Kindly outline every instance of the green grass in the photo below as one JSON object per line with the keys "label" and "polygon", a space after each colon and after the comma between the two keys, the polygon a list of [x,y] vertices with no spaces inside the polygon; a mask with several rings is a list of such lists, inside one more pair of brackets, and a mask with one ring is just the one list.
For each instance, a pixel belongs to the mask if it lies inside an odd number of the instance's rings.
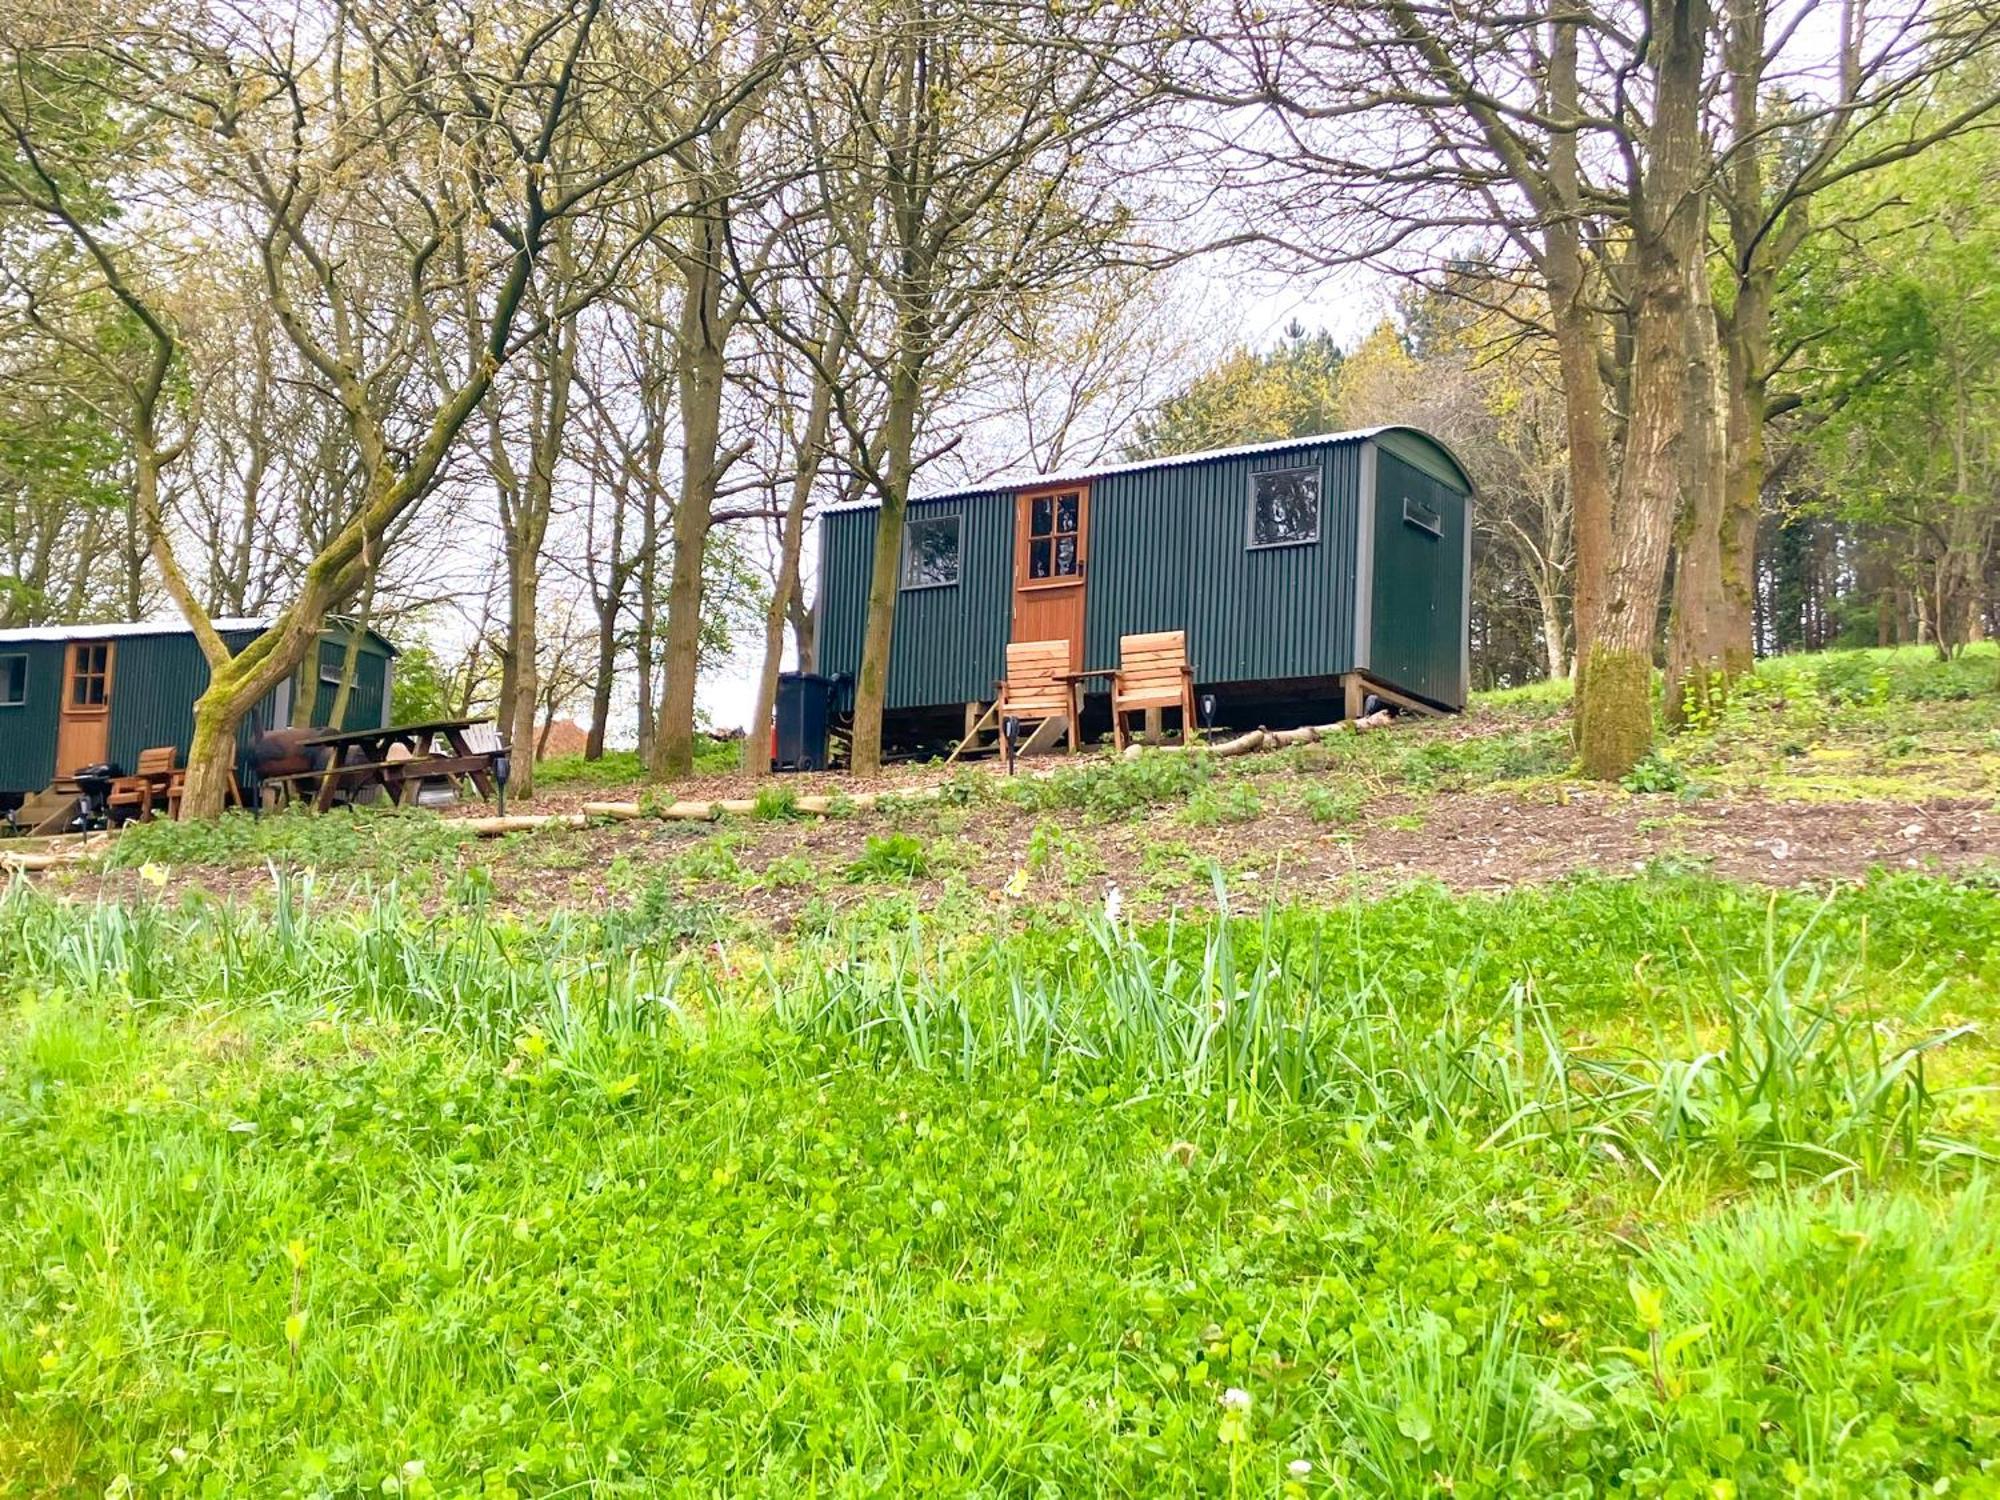
{"label": "green grass", "polygon": [[302,808],[258,815],[231,811],[214,820],[195,822],[156,820],[127,827],[104,856],[109,868],[190,865],[254,867],[270,864],[391,876],[421,865],[449,860],[470,839],[463,829],[427,810],[358,807],[318,814]]}
{"label": "green grass", "polygon": [[1986,1493],[2000,1444],[2000,1223],[1981,1156],[1996,1146],[1990,1028],[2000,987],[2000,905],[1991,886],[1898,874],[1826,893],[1757,894],[1695,875],[1589,880],[1483,898],[1417,886],[1380,902],[1132,924],[1035,915],[922,924],[899,897],[876,898],[791,939],[750,946],[666,873],[608,912],[503,918],[474,879],[426,910],[387,889],[362,906],[325,904],[312,878],[283,876],[255,907],[203,901],[84,907],[19,886],[0,899],[0,1482],[6,1494],[1787,1495]]}
{"label": "green grass", "polygon": [[[580,755],[554,757],[537,763],[534,772],[539,786],[551,789],[563,787],[621,787],[648,780],[650,774],[635,750],[608,750],[595,762]],[[694,770],[697,775],[731,774],[741,769],[742,741],[697,735],[694,742]]]}
{"label": "green grass", "polygon": [[[365,1495],[1876,1496],[2000,1493],[2000,1056],[2000,883],[1911,872],[1776,894],[1677,867],[1471,896],[1420,883],[1363,901],[1334,886],[1273,907],[1216,873],[1271,822],[1323,841],[1396,813],[1420,828],[1441,795],[1562,780],[1570,757],[1562,683],[1481,697],[1470,723],[1412,724],[1239,761],[1179,754],[1086,758],[1045,777],[958,776],[938,804],[902,803],[846,830],[803,819],[783,785],[730,827],[622,826],[612,861],[589,829],[469,846],[432,815],[373,812],[136,828],[107,857],[112,864],[270,868],[229,904],[150,871],[123,903],[87,904],[72,884],[0,890],[0,1495]],[[1922,651],[1770,661],[1722,714],[1672,737],[1627,788],[1664,827],[1683,799],[1749,786],[1788,796],[1989,797],[2000,791],[1999,657],[1988,647],[1950,664]],[[1157,922],[1107,912],[1108,886],[1168,902],[1212,878],[1215,899]],[[607,786],[639,779],[615,760],[572,772]]]}

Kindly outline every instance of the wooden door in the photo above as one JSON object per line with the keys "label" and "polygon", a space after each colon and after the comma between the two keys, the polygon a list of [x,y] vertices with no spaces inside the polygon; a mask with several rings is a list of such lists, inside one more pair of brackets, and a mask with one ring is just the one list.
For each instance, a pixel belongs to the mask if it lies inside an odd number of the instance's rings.
{"label": "wooden door", "polygon": [[1015,590],[1011,639],[1016,642],[1064,639],[1070,643],[1071,670],[1082,669],[1088,539],[1089,490],[1082,484],[1022,492],[1017,503]]}
{"label": "wooden door", "polygon": [[66,776],[83,766],[105,761],[108,751],[108,729],[115,647],[110,641],[73,641],[68,646],[57,741],[55,774]]}

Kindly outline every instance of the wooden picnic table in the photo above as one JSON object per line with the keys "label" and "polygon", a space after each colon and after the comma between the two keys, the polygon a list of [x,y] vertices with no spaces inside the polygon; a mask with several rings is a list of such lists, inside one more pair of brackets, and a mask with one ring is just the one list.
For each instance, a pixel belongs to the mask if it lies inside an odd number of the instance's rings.
{"label": "wooden picnic table", "polygon": [[[373,783],[381,784],[394,804],[405,804],[428,778],[467,776],[486,799],[495,796],[493,761],[497,752],[472,750],[465,732],[488,720],[452,719],[413,724],[317,733],[301,741],[301,746],[328,751],[332,762],[321,772],[314,807],[324,813],[344,791],[350,799]],[[407,757],[391,759],[391,752],[399,746],[408,752]],[[436,753],[439,740],[444,741],[445,753]],[[358,758],[350,759],[349,752],[358,752]]]}

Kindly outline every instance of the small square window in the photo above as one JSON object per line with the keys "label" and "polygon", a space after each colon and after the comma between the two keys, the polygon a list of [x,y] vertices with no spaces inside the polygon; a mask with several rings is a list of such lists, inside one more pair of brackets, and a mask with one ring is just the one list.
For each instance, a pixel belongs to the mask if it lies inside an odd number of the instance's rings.
{"label": "small square window", "polygon": [[960,515],[918,517],[906,523],[902,588],[909,589],[954,585],[959,581],[960,561]]}
{"label": "small square window", "polygon": [[1249,545],[1253,548],[1310,543],[1319,540],[1321,473],[1317,468],[1305,468],[1253,474]]}
{"label": "small square window", "polygon": [[25,654],[0,655],[0,707],[24,706],[27,702],[28,658]]}
{"label": "small square window", "polygon": [[1440,512],[1411,497],[1405,497],[1403,504],[1403,518],[1405,523],[1435,538],[1442,538],[1443,524]]}

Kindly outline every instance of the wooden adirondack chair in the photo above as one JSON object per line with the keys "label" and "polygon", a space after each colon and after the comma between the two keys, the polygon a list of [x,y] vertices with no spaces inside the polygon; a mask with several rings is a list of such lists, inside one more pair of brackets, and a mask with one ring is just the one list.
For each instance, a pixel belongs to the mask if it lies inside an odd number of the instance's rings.
{"label": "wooden adirondack chair", "polygon": [[113,782],[108,795],[108,804],[114,822],[120,821],[119,809],[133,809],[129,816],[141,821],[151,817],[157,800],[165,801],[176,771],[177,749],[170,745],[141,750],[134,774],[118,778]]}
{"label": "wooden adirondack chair", "polygon": [[1074,754],[1078,739],[1077,681],[1070,668],[1070,643],[1064,640],[1010,643],[1006,648],[1006,679],[997,685],[997,721],[1003,725],[1010,716],[1024,724],[1041,724],[1053,718],[1065,721],[1068,751]]}
{"label": "wooden adirondack chair", "polygon": [[1114,743],[1122,753],[1128,740],[1124,717],[1128,712],[1179,707],[1182,713],[1181,740],[1183,746],[1191,743],[1196,726],[1193,671],[1187,659],[1185,631],[1124,635],[1120,641],[1120,666],[1113,675],[1112,696]]}

